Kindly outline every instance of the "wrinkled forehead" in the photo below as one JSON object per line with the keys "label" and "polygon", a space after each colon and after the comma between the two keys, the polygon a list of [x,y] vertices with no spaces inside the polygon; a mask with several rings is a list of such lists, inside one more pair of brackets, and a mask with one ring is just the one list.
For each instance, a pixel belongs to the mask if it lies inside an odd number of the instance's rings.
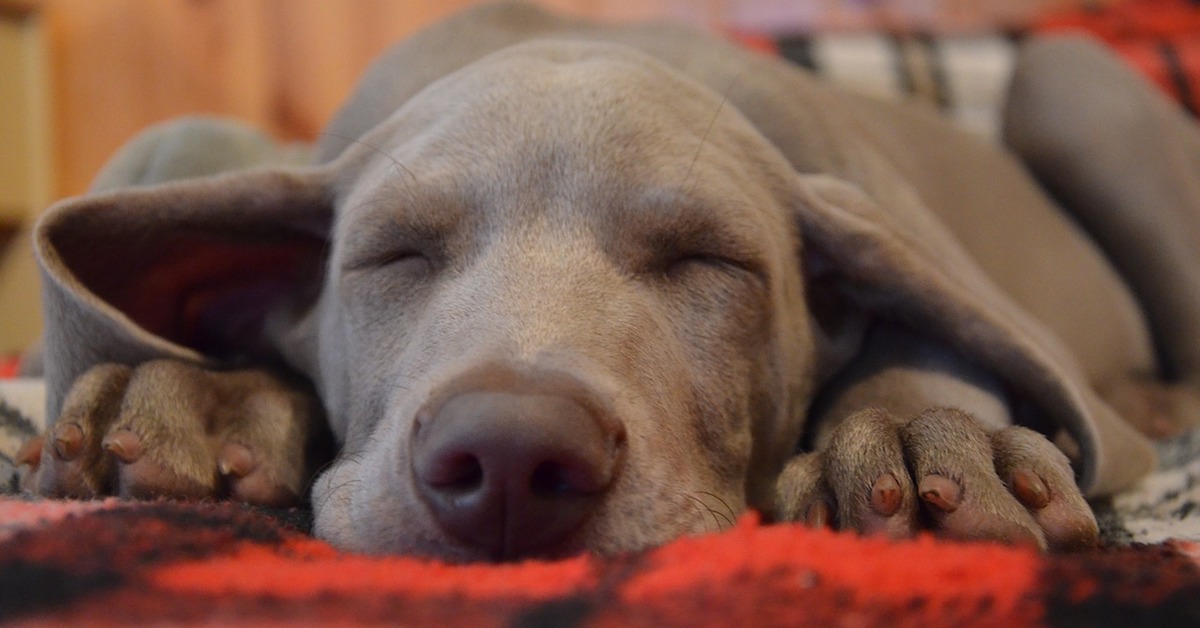
{"label": "wrinkled forehead", "polygon": [[354,150],[374,181],[399,177],[454,180],[467,179],[493,193],[507,185],[526,190],[546,182],[609,185],[615,180],[630,185],[674,187],[685,184],[702,188],[707,182],[723,188],[762,185],[762,181],[727,181],[723,179],[764,176],[763,161],[772,161],[774,150],[722,96],[641,53],[615,44],[566,41],[538,41],[515,46],[486,57],[429,86],[373,131]]}
{"label": "wrinkled forehead", "polygon": [[[616,44],[549,40],[531,42],[505,49],[468,66],[430,86],[400,110],[391,122],[398,123],[394,140],[402,141],[413,132],[437,130],[432,136],[484,146],[546,145],[557,139],[574,144],[632,141],[654,142],[662,149],[674,143],[688,144],[687,138],[707,133],[722,105],[720,96],[643,54]],[[418,129],[403,129],[416,122]]]}

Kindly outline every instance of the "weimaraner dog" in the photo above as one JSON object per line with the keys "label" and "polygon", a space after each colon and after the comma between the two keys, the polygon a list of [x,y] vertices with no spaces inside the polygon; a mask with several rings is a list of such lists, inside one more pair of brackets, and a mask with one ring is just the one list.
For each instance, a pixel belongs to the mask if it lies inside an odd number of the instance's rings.
{"label": "weimaraner dog", "polygon": [[46,298],[45,366],[53,428],[27,451],[28,486],[49,496],[220,497],[271,505],[311,499],[316,535],[351,550],[488,561],[626,551],[725,527],[743,511],[899,538],[930,529],[941,535],[1070,548],[1095,544],[1098,528],[1084,496],[1109,494],[1135,481],[1155,463],[1146,433],[1179,423],[1194,402],[1200,356],[1200,265],[1194,260],[1200,135],[1177,110],[1093,46],[1078,41],[1029,45],[1022,54],[1008,107],[1008,150],[967,135],[918,106],[881,103],[838,91],[786,63],[678,27],[589,25],[518,5],[471,9],[402,43],[376,62],[304,165],[247,130],[199,120],[152,131],[119,156],[90,195],[51,208],[35,233]]}

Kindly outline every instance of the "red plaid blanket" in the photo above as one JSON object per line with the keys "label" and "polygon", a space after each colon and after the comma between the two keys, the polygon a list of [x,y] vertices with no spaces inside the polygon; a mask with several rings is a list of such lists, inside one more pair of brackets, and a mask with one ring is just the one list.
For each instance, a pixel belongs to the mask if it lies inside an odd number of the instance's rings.
{"label": "red plaid blanket", "polygon": [[70,624],[350,624],[566,626],[589,625],[913,625],[1197,625],[1200,619],[1200,544],[1181,543],[1102,549],[1080,554],[1043,556],[1027,550],[984,544],[956,544],[925,538],[896,543],[792,526],[762,526],[749,516],[725,533],[679,540],[658,549],[610,558],[586,556],[555,562],[455,566],[412,558],[378,558],[342,553],[304,534],[304,512],[264,513],[225,503],[30,502],[3,497],[0,512],[0,622]]}
{"label": "red plaid blanket", "polygon": [[1200,115],[1200,3],[1193,0],[1128,0],[1117,3],[1105,10],[1076,10],[1044,15],[1034,26],[1034,32],[1061,32],[1080,31],[1089,33],[1105,41],[1123,57],[1194,115]]}

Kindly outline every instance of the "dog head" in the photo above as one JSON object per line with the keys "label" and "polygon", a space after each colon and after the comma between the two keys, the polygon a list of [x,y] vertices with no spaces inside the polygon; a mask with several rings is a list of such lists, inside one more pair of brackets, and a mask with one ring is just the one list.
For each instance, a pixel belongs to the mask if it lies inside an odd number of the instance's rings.
{"label": "dog head", "polygon": [[296,360],[310,365],[346,449],[315,489],[318,529],[345,545],[366,549],[499,556],[592,549],[616,551],[726,524],[749,503],[765,507],[771,479],[794,444],[814,381],[811,324],[801,288],[798,240],[790,216],[794,175],[786,161],[717,95],[626,49],[600,44],[539,43],[515,46],[433,84],[342,155],[335,167],[342,189],[323,292],[311,312],[309,341],[279,343],[316,350]]}

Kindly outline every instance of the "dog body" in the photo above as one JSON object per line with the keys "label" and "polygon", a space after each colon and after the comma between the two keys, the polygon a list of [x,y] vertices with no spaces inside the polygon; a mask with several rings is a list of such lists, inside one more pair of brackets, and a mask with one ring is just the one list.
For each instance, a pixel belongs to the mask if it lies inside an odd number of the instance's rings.
{"label": "dog body", "polygon": [[[1143,306],[1092,240],[1052,203],[1013,156],[956,131],[930,113],[843,94],[784,64],[680,28],[598,27],[504,4],[470,11],[404,42],[375,64],[315,150],[317,166],[260,168],[157,186],[98,193],[53,209],[39,226],[38,247],[47,285],[47,374],[56,426],[41,450],[31,484],[49,494],[226,495],[262,503],[286,502],[304,493],[306,443],[326,420],[341,451],[311,489],[318,534],[346,548],[471,560],[621,551],[725,526],[744,509],[903,537],[928,526],[946,535],[1069,547],[1095,542],[1096,525],[1076,483],[1098,495],[1136,480],[1154,461],[1145,440],[1120,420],[1100,392],[1132,390],[1135,401],[1161,390],[1147,381],[1160,369]],[[314,388],[229,364],[231,355],[282,365]],[[1077,468],[1042,435],[1060,436]],[[141,161],[172,158],[154,142]]]}

